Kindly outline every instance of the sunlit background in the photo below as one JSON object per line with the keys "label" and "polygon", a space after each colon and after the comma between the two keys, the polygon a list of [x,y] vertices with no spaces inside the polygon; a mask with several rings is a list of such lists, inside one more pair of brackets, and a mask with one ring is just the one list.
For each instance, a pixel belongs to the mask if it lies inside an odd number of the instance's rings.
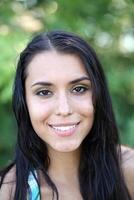
{"label": "sunlit background", "polygon": [[16,135],[16,123],[14,119],[11,106],[12,86],[16,65],[20,51],[24,48],[26,44],[36,33],[56,29],[60,29],[68,31],[72,31],[78,34],[87,40],[96,50],[101,61],[106,74],[112,99],[122,143],[134,147],[134,1],[132,0],[59,0],[55,1],[51,0],[0,0],[0,166],[3,166],[10,162],[12,158]]}

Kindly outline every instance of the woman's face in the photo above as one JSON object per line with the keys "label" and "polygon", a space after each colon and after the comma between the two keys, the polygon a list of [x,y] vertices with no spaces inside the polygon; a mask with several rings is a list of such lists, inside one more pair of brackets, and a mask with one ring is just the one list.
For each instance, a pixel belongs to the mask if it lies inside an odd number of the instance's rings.
{"label": "woman's face", "polygon": [[54,51],[50,51],[46,52],[40,53],[34,57],[28,66],[27,72],[27,76],[25,84],[26,96],[26,101],[32,125],[34,129],[37,134],[46,144],[49,151],[52,147],[53,150],[63,152],[68,152],[73,151],[79,148],[82,142],[89,132],[93,124],[94,116],[94,111],[92,99],[92,94],[91,83],[88,75],[85,70],[80,58],[72,54],[61,54]]}

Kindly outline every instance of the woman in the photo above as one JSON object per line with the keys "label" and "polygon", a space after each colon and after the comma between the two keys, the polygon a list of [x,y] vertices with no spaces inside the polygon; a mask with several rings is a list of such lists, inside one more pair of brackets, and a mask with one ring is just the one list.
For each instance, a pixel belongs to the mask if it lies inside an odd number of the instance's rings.
{"label": "woman", "polygon": [[18,126],[18,133],[16,151],[15,157],[13,163],[1,172],[1,191],[0,195],[2,200],[13,199],[13,200],[38,199],[46,200],[50,199],[71,200],[129,200],[133,198],[133,189],[134,176],[132,172],[134,165],[132,161],[134,155],[133,151],[124,147],[120,148],[118,133],[106,82],[101,65],[93,49],[87,43],[77,36],[73,34],[60,31],[53,31],[55,32],[44,33],[37,36],[31,41],[20,55],[20,59],[18,63],[14,85],[13,100],[13,106]]}

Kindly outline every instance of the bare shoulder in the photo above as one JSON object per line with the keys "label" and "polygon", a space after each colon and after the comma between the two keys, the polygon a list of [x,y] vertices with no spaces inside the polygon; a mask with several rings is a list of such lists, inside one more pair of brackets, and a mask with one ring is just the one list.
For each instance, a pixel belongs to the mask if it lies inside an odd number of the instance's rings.
{"label": "bare shoulder", "polygon": [[132,197],[134,200],[134,149],[131,148],[126,146],[122,146],[121,148],[122,160],[122,167],[125,178],[126,183]]}
{"label": "bare shoulder", "polygon": [[130,147],[122,145],[121,147],[122,159],[122,164],[125,165],[129,164],[129,165],[134,163],[131,161],[134,161],[134,149]]}
{"label": "bare shoulder", "polygon": [[4,200],[6,200],[13,199],[13,195],[15,190],[15,167],[13,167],[6,175],[3,181],[2,185],[0,189],[0,198]]}

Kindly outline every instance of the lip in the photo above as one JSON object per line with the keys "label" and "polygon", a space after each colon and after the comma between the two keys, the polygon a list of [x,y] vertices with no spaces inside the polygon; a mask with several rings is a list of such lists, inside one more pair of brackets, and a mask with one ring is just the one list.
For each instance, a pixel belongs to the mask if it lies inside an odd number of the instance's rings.
{"label": "lip", "polygon": [[[75,123],[68,123],[64,124],[66,123],[54,124],[52,125],[48,124],[53,134],[54,134],[61,137],[65,137],[74,135],[77,129],[79,124],[81,123],[79,122]],[[56,128],[61,127],[67,127],[68,126],[75,126],[73,127],[68,130],[59,130],[53,127],[58,127]]]}

